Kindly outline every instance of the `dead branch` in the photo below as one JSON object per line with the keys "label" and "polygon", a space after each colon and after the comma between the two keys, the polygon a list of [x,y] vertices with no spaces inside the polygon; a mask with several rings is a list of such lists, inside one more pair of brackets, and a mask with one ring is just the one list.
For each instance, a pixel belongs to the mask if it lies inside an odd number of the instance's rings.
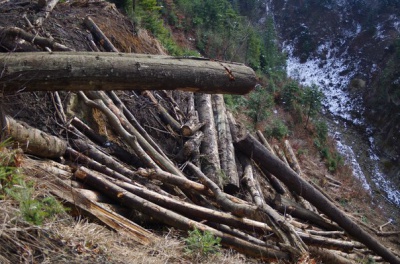
{"label": "dead branch", "polygon": [[149,98],[152,103],[156,108],[164,121],[167,124],[175,131],[180,131],[181,129],[181,124],[172,117],[165,108],[161,105],[150,91],[143,91],[142,94],[143,95]]}
{"label": "dead branch", "polygon": [[23,30],[23,29],[16,27],[1,27],[0,25],[0,45],[7,37],[14,38],[22,39],[30,43],[39,46],[43,49],[47,47],[54,51],[72,51],[74,50],[70,48],[58,43],[51,39],[38,36],[39,35],[34,35]]}

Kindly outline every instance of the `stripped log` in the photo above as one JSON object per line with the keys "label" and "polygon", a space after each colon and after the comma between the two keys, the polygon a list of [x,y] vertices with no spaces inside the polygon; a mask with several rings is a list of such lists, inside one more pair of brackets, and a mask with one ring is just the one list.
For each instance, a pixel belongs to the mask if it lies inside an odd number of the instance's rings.
{"label": "stripped log", "polygon": [[2,129],[2,133],[1,137],[3,141],[10,136],[16,146],[22,149],[25,153],[34,154],[40,157],[49,158],[58,158],[63,156],[66,150],[67,146],[66,141],[62,140],[55,136],[50,135],[38,129],[34,128],[23,122],[15,120],[9,116],[4,116],[1,122],[0,126]]}
{"label": "stripped log", "polygon": [[215,128],[214,121],[214,117],[212,109],[211,96],[207,94],[195,94],[195,101],[196,109],[198,109],[199,121],[205,123],[202,129],[204,136],[203,140],[200,147],[201,156],[202,156],[201,162],[201,166],[202,170],[205,174],[210,179],[220,187],[222,187],[221,169],[220,164],[218,148],[217,134]]}
{"label": "stripped log", "polygon": [[108,181],[98,173],[94,173],[82,167],[75,173],[75,177],[94,187],[98,190],[107,194],[111,198],[121,203],[130,208],[141,211],[146,214],[153,217],[166,224],[184,230],[191,230],[196,228],[202,231],[208,231],[213,235],[221,238],[221,243],[233,248],[238,251],[251,256],[259,257],[265,259],[289,259],[289,255],[287,253],[270,248],[262,247],[224,233],[201,223],[195,221],[157,205],[131,193],[120,187]]}
{"label": "stripped log", "polygon": [[[79,190],[74,189],[67,180],[71,179],[73,175],[72,173],[58,168],[54,166],[55,162],[30,160],[26,159],[23,162],[24,169],[30,171],[30,174],[35,176],[43,181],[46,180],[46,186],[50,192],[62,199],[77,207],[81,210],[88,212],[109,227],[124,235],[127,235],[139,243],[147,245],[156,240],[156,238],[152,233],[129,220],[101,206],[99,203],[89,199]],[[64,167],[68,170],[68,166]]]}
{"label": "stripped log", "polygon": [[223,172],[223,184],[225,192],[232,194],[236,193],[239,189],[239,175],[238,175],[235,157],[235,152],[232,141],[232,137],[229,124],[226,113],[226,109],[223,96],[220,94],[210,96],[211,97],[214,115],[215,124],[217,132],[218,138],[218,147],[220,159],[221,168],[221,172]]}
{"label": "stripped log", "polygon": [[[180,90],[209,93],[221,93],[244,94],[250,92],[256,84],[256,77],[254,71],[246,65],[213,61],[206,59],[195,59],[156,55],[86,52],[55,52],[51,53],[37,52],[20,52],[16,53],[0,53],[0,65],[6,65],[7,69],[0,80],[0,87],[7,93],[14,93],[21,90],[26,91],[44,91],[69,90],[73,91],[104,90]],[[230,79],[229,71],[235,76],[234,80]]]}
{"label": "stripped log", "polygon": [[111,52],[119,52],[111,42],[100,29],[95,23],[90,16],[86,16],[84,20],[84,23],[86,27],[87,27],[98,42],[106,51]]}
{"label": "stripped log", "polygon": [[235,145],[238,149],[258,163],[260,167],[270,172],[280,179],[284,183],[294,192],[303,197],[311,203],[318,209],[334,221],[353,237],[365,245],[377,254],[381,256],[387,261],[391,263],[400,263],[400,259],[364,230],[352,220],[341,210],[332,203],[323,195],[305,180],[300,177],[296,173],[268,151],[265,147],[252,136],[247,134],[236,142]]}

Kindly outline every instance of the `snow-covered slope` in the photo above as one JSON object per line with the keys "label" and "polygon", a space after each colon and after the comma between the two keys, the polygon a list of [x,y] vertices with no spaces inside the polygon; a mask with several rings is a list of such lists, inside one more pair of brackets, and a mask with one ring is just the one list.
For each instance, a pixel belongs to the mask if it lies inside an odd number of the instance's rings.
{"label": "snow-covered slope", "polygon": [[[374,111],[364,99],[372,96],[371,85],[383,70],[388,59],[395,39],[400,36],[400,13],[396,12],[397,4],[392,9],[375,0],[346,1],[342,0],[320,1],[273,0],[268,2],[266,11],[273,14],[283,50],[287,53],[287,73],[304,85],[318,84],[326,96],[324,103],[326,113],[332,117],[332,132],[338,141],[338,149],[347,155],[349,161],[352,165],[356,176],[362,181],[366,189],[377,188],[392,202],[400,206],[400,175],[390,178],[381,171],[381,160],[383,151],[375,141],[376,130],[376,123],[367,117],[370,112]],[[350,136],[355,131],[361,133],[356,137],[365,138],[364,142],[355,144]]]}

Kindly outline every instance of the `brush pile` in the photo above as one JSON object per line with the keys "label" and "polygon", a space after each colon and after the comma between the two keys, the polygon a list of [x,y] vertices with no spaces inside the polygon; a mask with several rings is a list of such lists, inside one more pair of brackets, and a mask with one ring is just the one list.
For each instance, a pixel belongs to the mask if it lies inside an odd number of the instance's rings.
{"label": "brush pile", "polygon": [[[157,87],[158,91],[95,91],[91,89],[74,92],[21,92],[4,98],[6,104],[21,99],[25,116],[14,114],[21,109],[4,109],[2,121],[3,137],[11,137],[18,147],[41,160],[25,158],[22,163],[25,172],[47,181],[51,193],[117,231],[133,238],[140,244],[149,244],[156,240],[156,236],[141,226],[152,224],[161,224],[178,229],[207,231],[221,239],[221,243],[247,255],[267,261],[306,263],[357,263],[361,261],[400,263],[398,256],[382,244],[378,236],[394,236],[398,235],[370,230],[340,208],[334,200],[304,174],[289,141],[285,140],[283,147],[271,146],[259,131],[255,137],[239,125],[225,106],[221,90],[208,90],[211,94],[163,90]],[[40,7],[36,3],[0,1],[0,10],[20,11],[21,16],[0,26],[0,46],[3,52],[44,51],[89,51],[163,53],[162,48],[142,32],[137,31],[111,4],[102,1],[65,3],[57,5],[57,1],[49,1]],[[229,64],[224,64],[225,75],[234,82],[235,72],[231,71]],[[7,57],[3,56],[0,63],[7,74]],[[35,117],[26,111],[30,109],[43,110]],[[341,185],[335,179],[327,178],[331,185]],[[159,87],[169,87],[170,83],[160,83]],[[202,80],[192,80],[195,87]]]}

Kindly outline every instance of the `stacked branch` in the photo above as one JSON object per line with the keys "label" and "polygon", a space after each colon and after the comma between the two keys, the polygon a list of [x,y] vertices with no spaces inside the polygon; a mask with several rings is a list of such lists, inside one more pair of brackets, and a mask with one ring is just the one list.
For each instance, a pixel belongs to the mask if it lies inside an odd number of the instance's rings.
{"label": "stacked branch", "polygon": [[[62,165],[55,162],[26,160],[24,164],[27,170],[43,181],[46,175],[52,193],[78,207],[117,231],[131,236],[140,243],[147,244],[154,240],[155,236],[123,216],[121,206],[142,216],[137,222],[154,220],[179,229],[208,231],[220,238],[223,245],[265,261],[281,261],[303,263],[320,260],[326,263],[353,263],[369,255],[376,261],[380,257],[391,263],[400,263],[399,258],[338,208],[318,189],[303,179],[301,169],[294,153],[286,141],[286,155],[281,151],[276,152],[286,163],[277,158],[262,134],[258,133],[262,143],[249,134],[239,138],[234,118],[226,110],[221,93],[246,93],[255,86],[255,73],[244,65],[214,61],[206,59],[112,53],[21,53],[0,54],[0,64],[7,67],[0,79],[0,86],[7,92],[61,89],[80,90],[78,100],[89,108],[100,112],[104,122],[118,140],[113,142],[119,150],[125,150],[125,158],[123,163],[121,156],[98,145],[109,142],[95,128],[83,123],[75,116],[66,117],[60,99],[55,95],[55,107],[68,133],[67,140],[57,135],[50,135],[7,116],[2,116],[2,138],[11,137],[18,146],[28,153],[45,158],[57,159],[63,157],[68,165]],[[130,110],[129,102],[121,100],[114,92],[94,91],[102,90],[124,89],[152,90],[177,89],[213,93],[217,95],[201,94],[189,95],[187,111],[179,109],[180,105],[165,93],[161,93],[174,109],[168,109],[149,91],[143,92],[162,117],[163,125],[174,128],[166,137],[179,138],[181,149],[175,153],[165,153],[162,139],[158,139],[143,127],[136,113]],[[101,48],[117,52],[114,46],[88,16],[84,22],[100,43],[110,42]],[[55,1],[44,2],[42,10],[48,10]],[[179,113],[180,118],[174,118],[170,113]],[[11,31],[1,29],[7,34],[16,34]],[[23,38],[25,33],[19,32],[18,38]],[[240,195],[234,196],[240,188]]]}

